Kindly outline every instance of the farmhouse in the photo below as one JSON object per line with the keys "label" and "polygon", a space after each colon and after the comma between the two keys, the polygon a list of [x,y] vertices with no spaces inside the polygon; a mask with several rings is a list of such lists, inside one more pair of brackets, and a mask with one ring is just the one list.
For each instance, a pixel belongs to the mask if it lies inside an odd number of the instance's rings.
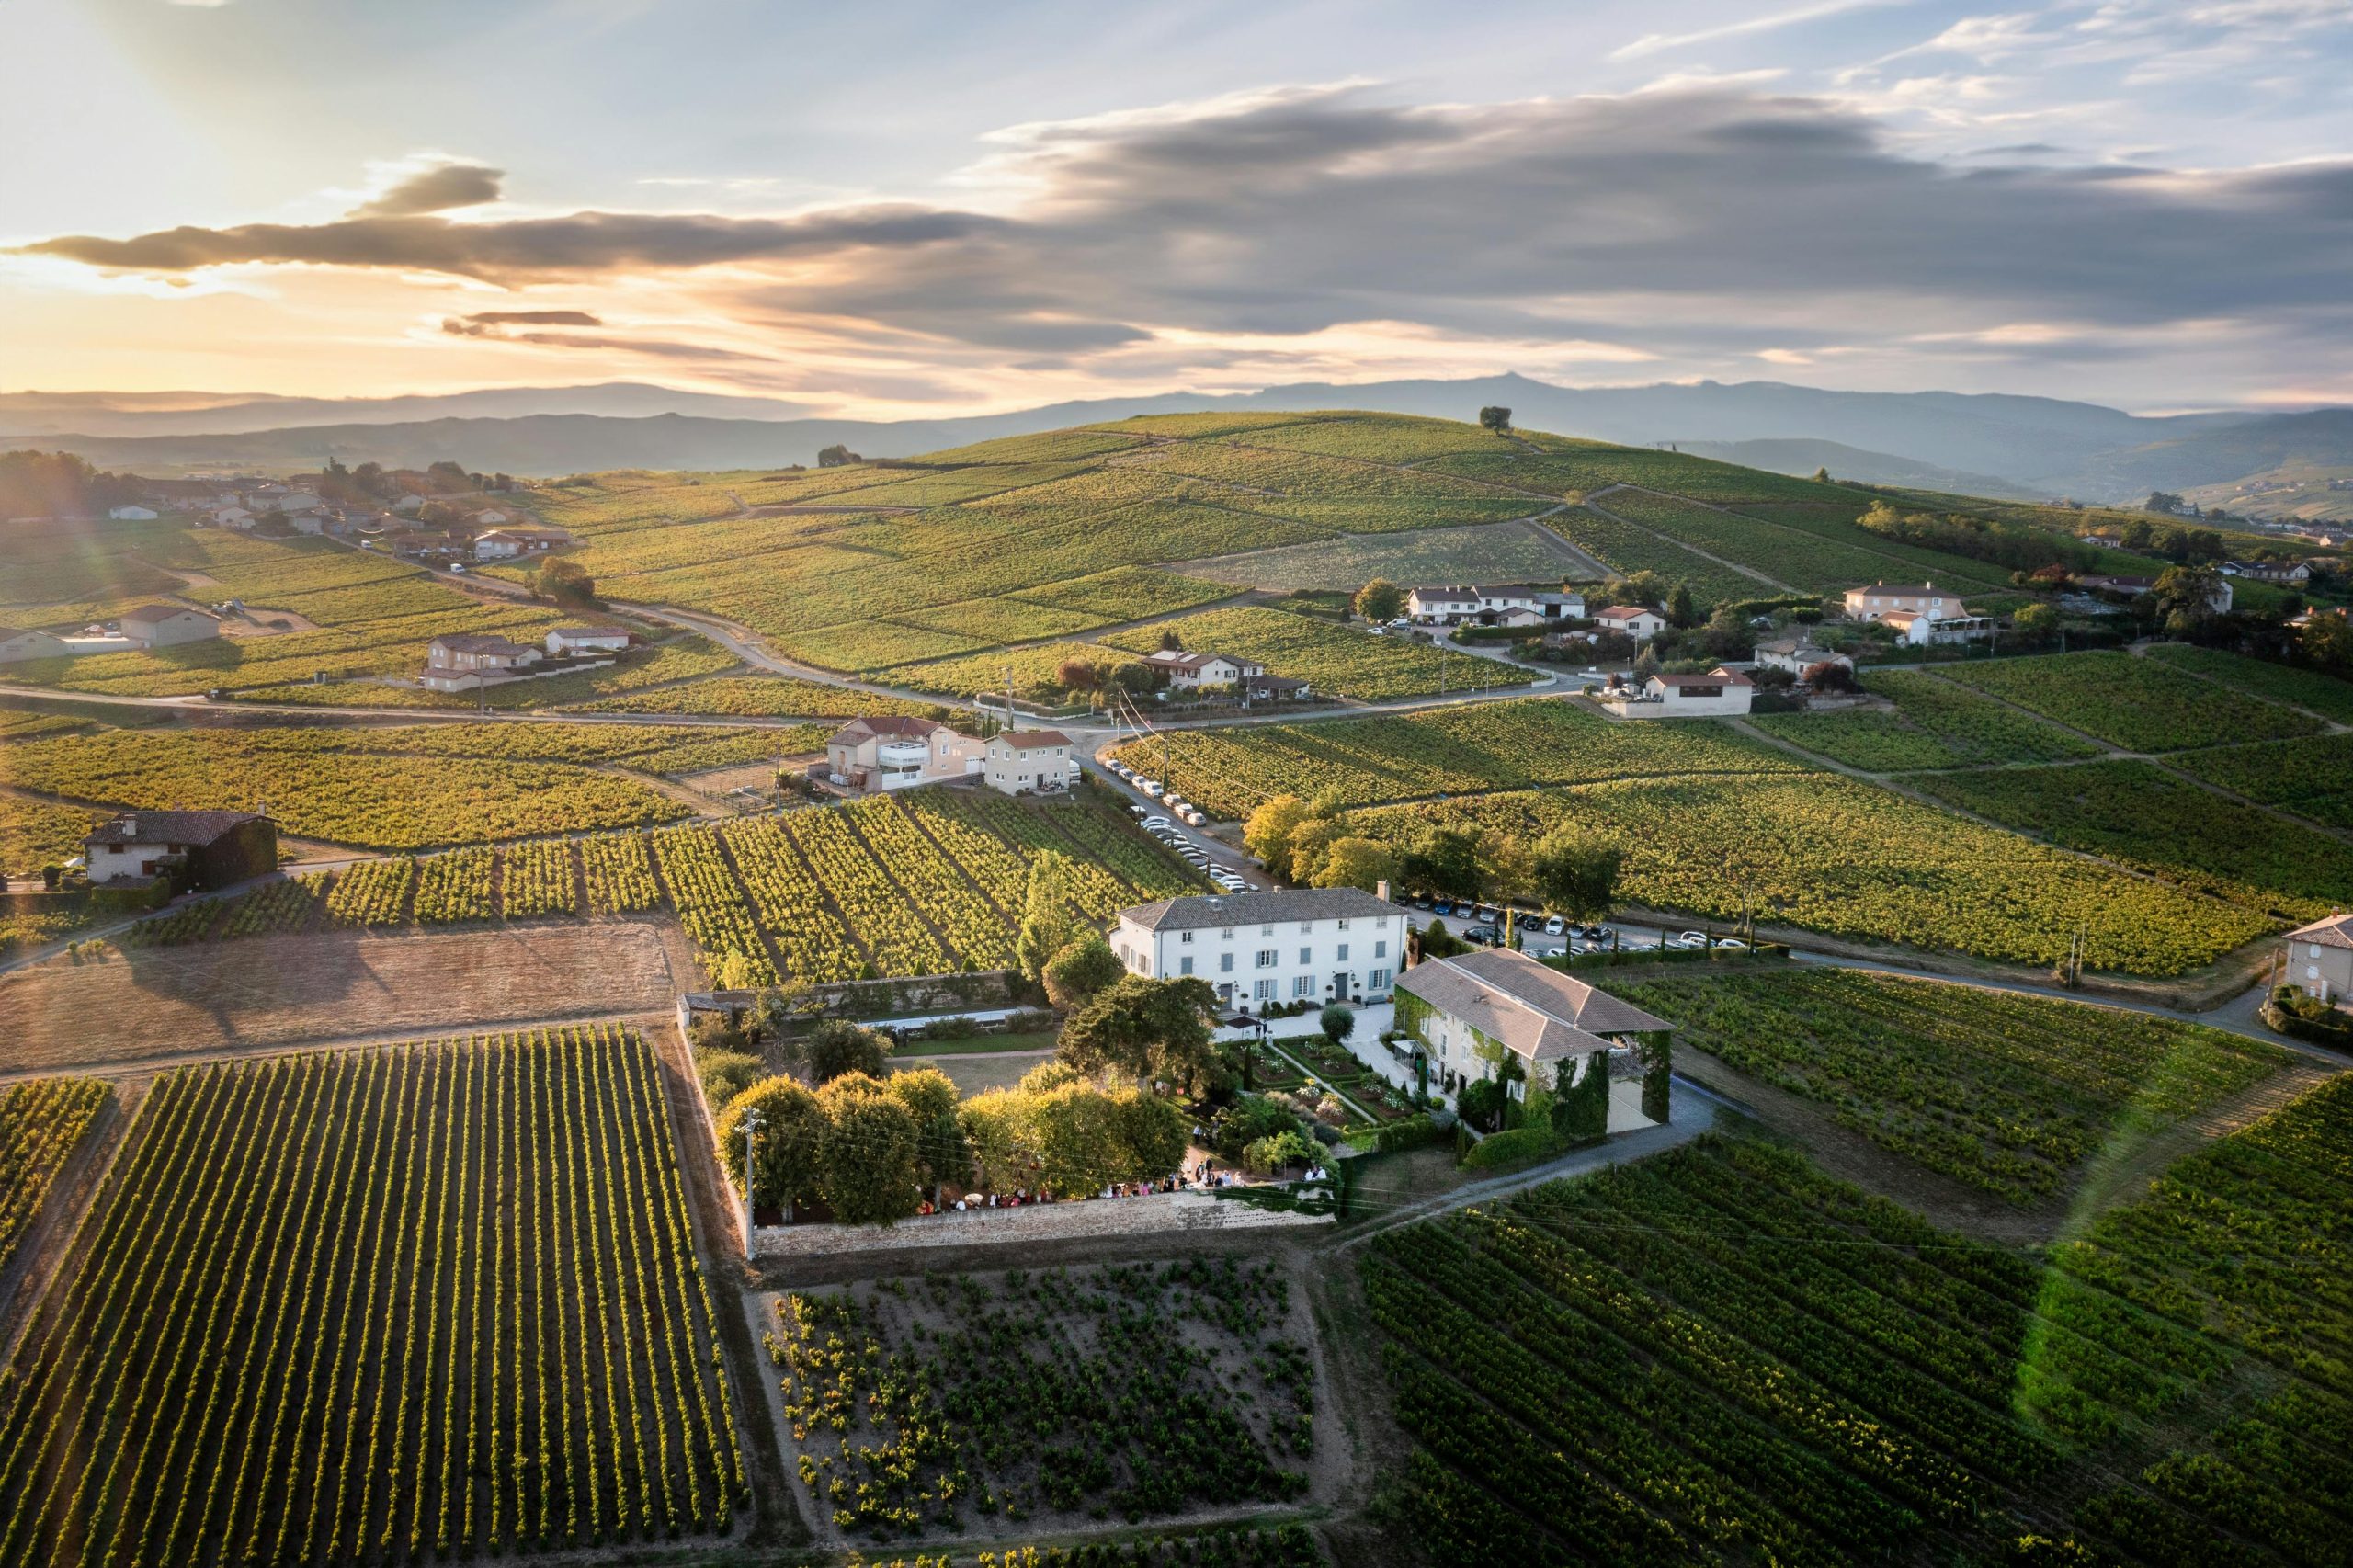
{"label": "farmhouse", "polygon": [[251,528],[255,515],[240,505],[223,505],[208,513],[209,520],[216,527],[242,529]]}
{"label": "farmhouse", "polygon": [[[2078,576],[2076,580],[2080,586],[2092,592],[2123,597],[2136,597],[2154,592],[2157,579],[2144,575],[2090,574]],[[2207,608],[2215,614],[2227,613],[2234,602],[2234,590],[2228,579],[2219,580],[2207,597]]]}
{"label": "farmhouse", "polygon": [[1144,665],[1165,675],[1170,687],[1181,690],[1221,689],[1237,687],[1245,680],[1266,676],[1265,666],[1247,660],[1209,653],[1189,653],[1179,650],[1160,650],[1144,656]]}
{"label": "farmhouse", "polygon": [[1633,637],[1638,642],[1649,641],[1665,630],[1667,624],[1664,617],[1649,608],[1614,605],[1598,611],[1594,619],[1601,629],[1623,633]]}
{"label": "farmhouse", "polygon": [[1394,904],[1359,889],[1283,890],[1174,898],[1120,911],[1109,936],[1110,946],[1131,972],[1152,978],[1199,977],[1211,984],[1222,1004],[1243,1006],[1306,1000],[1384,1000],[1403,955],[1405,918]]}
{"label": "farmhouse", "polygon": [[494,634],[444,634],[429,643],[427,665],[419,679],[424,687],[438,691],[467,690],[506,678],[540,659],[540,650]]}
{"label": "farmhouse", "polygon": [[120,636],[140,647],[151,649],[179,645],[219,637],[221,622],[211,615],[198,610],[160,603],[151,603],[124,613],[118,621]]}
{"label": "farmhouse", "polygon": [[98,827],[85,839],[88,879],[96,885],[129,883],[170,874],[182,890],[210,890],[273,871],[278,863],[275,823],[265,814],[227,811],[142,811],[126,813]]}
{"label": "farmhouse", "polygon": [[1638,687],[1620,687],[1608,689],[1598,700],[1607,711],[1621,719],[1648,719],[1745,715],[1750,711],[1754,684],[1742,673],[1722,665],[1705,674],[1653,675]]}
{"label": "farmhouse", "polygon": [[1756,645],[1756,662],[1760,666],[1785,670],[1794,676],[1802,676],[1805,670],[1826,662],[1852,670],[1852,662],[1847,656],[1813,644],[1809,639],[1795,636],[1760,642]]}
{"label": "farmhouse", "polygon": [[2223,574],[2258,582],[2284,585],[2302,585],[2309,582],[2313,572],[2308,562],[2270,561],[2230,561],[2222,563],[2220,569]]}
{"label": "farmhouse", "polygon": [[526,555],[542,553],[567,540],[568,536],[550,530],[524,528],[495,528],[474,537],[472,543],[473,552],[480,560],[511,559]]}
{"label": "farmhouse", "polygon": [[544,641],[547,653],[552,656],[592,652],[626,650],[631,644],[631,635],[624,630],[580,625],[565,625],[548,629]]}
{"label": "farmhouse", "polygon": [[1995,625],[1993,618],[1972,615],[1956,594],[1934,588],[1933,584],[1893,585],[1882,583],[1847,590],[1844,598],[1845,613],[1849,619],[1885,625],[1907,644],[1921,645],[1959,641],[1989,635]]}
{"label": "farmhouse", "polygon": [[288,491],[273,495],[269,501],[269,509],[283,514],[316,511],[324,508],[325,503],[322,497],[309,492]]}
{"label": "farmhouse", "polygon": [[983,778],[990,787],[1008,794],[1067,790],[1077,778],[1078,768],[1070,737],[1056,730],[1009,731],[988,739],[983,751]]}
{"label": "farmhouse", "polygon": [[110,520],[155,520],[159,515],[155,509],[137,505],[124,505],[111,507],[108,514]]}
{"label": "farmhouse", "polygon": [[964,777],[982,770],[985,760],[981,743],[935,721],[898,716],[880,716],[856,719],[828,740],[824,769],[831,782],[841,787],[871,791],[906,788]]}
{"label": "farmhouse", "polygon": [[1416,964],[1397,980],[1395,1024],[1421,1045],[1449,1089],[1464,1081],[1504,1076],[1510,1097],[1524,1101],[1530,1085],[1557,1096],[1592,1084],[1593,1074],[1612,1081],[1607,1094],[1608,1131],[1649,1124],[1634,1079],[1645,1066],[1644,1056],[1663,1047],[1674,1025],[1517,951],[1492,949]]}
{"label": "farmhouse", "polygon": [[1302,700],[1311,696],[1310,683],[1304,680],[1262,674],[1245,678],[1243,688],[1245,699],[1252,701],[1286,700]]}
{"label": "farmhouse", "polygon": [[2289,955],[2286,981],[2317,1000],[2333,1003],[2353,995],[2353,914],[2339,913],[2290,932],[2286,938]]}
{"label": "farmhouse", "polygon": [[1523,585],[1417,586],[1408,592],[1406,603],[1409,617],[1427,623],[1455,624],[1469,621],[1500,625],[1540,625],[1583,618],[1586,604],[1582,597],[1540,585]]}
{"label": "farmhouse", "polygon": [[11,663],[28,660],[68,656],[74,651],[64,640],[50,632],[35,630],[26,631],[0,626],[0,663]]}

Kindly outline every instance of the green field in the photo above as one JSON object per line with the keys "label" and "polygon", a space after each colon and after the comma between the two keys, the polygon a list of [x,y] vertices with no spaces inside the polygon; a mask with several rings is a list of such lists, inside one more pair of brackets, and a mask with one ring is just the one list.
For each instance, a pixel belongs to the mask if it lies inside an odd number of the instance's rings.
{"label": "green field", "polygon": [[2353,724],[2353,683],[2313,671],[2268,662],[2222,651],[2177,643],[2160,643],[2148,649],[2148,655],[2176,668],[2207,677],[2241,691],[2313,711],[2339,723]]}
{"label": "green field", "polygon": [[1693,1047],[1776,1087],[1821,1104],[1840,1125],[1963,1184],[2022,1207],[2066,1195],[2084,1176],[2087,1161],[2248,1089],[2288,1062],[2279,1049],[2214,1028],[2114,1009],[1856,971],[1818,971],[1612,984],[1611,992],[1678,1025],[1678,1046]]}
{"label": "green field", "polygon": [[2170,758],[2175,766],[2211,784],[2338,828],[2353,829],[2353,735],[2340,733],[2279,742],[2198,751]]}
{"label": "green field", "polygon": [[1975,586],[1998,591],[2008,587],[2006,574],[1957,559],[1893,545],[1850,525],[1840,538],[1823,528],[1799,529],[1675,497],[1623,489],[1591,503],[1614,515],[1664,534],[1676,541],[1766,574],[1801,592],[1832,595],[1857,585],[1904,575],[1922,567],[1966,591]]}
{"label": "green field", "polygon": [[2011,827],[2143,869],[2166,879],[2300,924],[2353,901],[2353,846],[2182,780],[2145,762],[2117,760],[2077,766],[1938,774],[1913,781],[1935,797]]}
{"label": "green field", "polygon": [[1552,584],[1581,574],[1566,551],[1544,536],[1544,530],[1520,522],[1345,538],[1185,563],[1187,574],[1236,585],[1280,589],[1353,590],[1378,577],[1406,586],[1460,582]]}
{"label": "green field", "polygon": [[1815,774],[1745,778],[1661,778],[1389,807],[1357,812],[1351,820],[1392,844],[1409,844],[1427,823],[1477,834],[1499,830],[1532,844],[1557,823],[1570,819],[1620,846],[1626,855],[1617,891],[1624,901],[1729,922],[1753,908],[1756,918],[1849,939],[1949,949],[1999,961],[2046,966],[2062,960],[2077,927],[2086,931],[2090,967],[2151,976],[2177,975],[2279,927],[2255,908],[2143,878],[1940,812],[1861,782]]}
{"label": "green field", "polygon": [[1924,673],[1897,670],[1863,672],[1860,682],[1868,692],[1893,700],[1895,710],[1859,709],[1796,714],[1758,715],[1750,721],[1760,730],[1824,756],[1869,772],[1891,772],[2017,762],[2055,761],[2099,755],[2097,746],[1988,697]]}
{"label": "green field", "polygon": [[2353,1332],[2343,1294],[2311,1290],[2315,1248],[2334,1257],[2349,1221],[2343,1152],[2353,1131],[2353,1078],[2343,1078],[2184,1162],[2047,1262],[1948,1233],[1761,1142],[1719,1140],[1376,1237],[1359,1266],[1398,1420],[1417,1444],[1403,1472],[1410,1500],[1394,1516],[1437,1562],[2237,1563],[2341,1561],[2340,1506],[2353,1392],[2336,1348]]}
{"label": "green field", "polygon": [[2290,737],[2318,733],[2322,722],[2271,703],[2255,699],[2160,663],[2118,651],[1979,661],[1953,666],[1949,676],[2131,751],[2154,752]]}
{"label": "green field", "polygon": [[587,1025],[518,1036],[199,1066],[166,1073],[148,1095],[62,1269],[29,1324],[0,1403],[0,1558],[11,1562],[357,1562],[574,1548],[727,1531],[745,1502],[734,1395],[716,1355],[717,1317],[699,1265],[654,1052],[631,1031]]}

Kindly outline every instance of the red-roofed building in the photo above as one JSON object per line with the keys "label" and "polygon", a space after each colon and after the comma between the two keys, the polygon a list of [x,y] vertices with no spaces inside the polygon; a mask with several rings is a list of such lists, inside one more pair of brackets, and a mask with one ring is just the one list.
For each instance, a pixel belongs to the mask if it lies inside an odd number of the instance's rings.
{"label": "red-roofed building", "polygon": [[985,742],[983,777],[989,786],[1007,794],[1058,791],[1068,789],[1076,779],[1079,769],[1070,737],[1056,730],[1004,732]]}

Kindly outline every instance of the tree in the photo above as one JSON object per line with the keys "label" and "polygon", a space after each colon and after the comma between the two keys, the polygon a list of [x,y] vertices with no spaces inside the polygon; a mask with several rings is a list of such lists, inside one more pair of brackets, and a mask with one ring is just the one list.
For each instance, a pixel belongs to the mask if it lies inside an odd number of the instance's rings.
{"label": "tree", "polygon": [[879,1077],[885,1070],[885,1060],[890,1051],[889,1041],[877,1031],[840,1018],[822,1020],[796,1051],[812,1080],[821,1085],[846,1075],[861,1074]]}
{"label": "tree", "polygon": [[1356,1015],[1350,1007],[1336,1001],[1323,1007],[1318,1018],[1319,1029],[1335,1048],[1342,1046],[1354,1032]]}
{"label": "tree", "polygon": [[2315,613],[2301,631],[2297,644],[2300,652],[2318,668],[2340,676],[2353,677],[2353,620],[2336,614]]}
{"label": "tree", "polygon": [[545,561],[531,574],[529,586],[535,594],[560,603],[593,608],[597,603],[593,576],[575,561],[559,558]]}
{"label": "tree", "polygon": [[848,449],[846,445],[838,443],[822,449],[817,456],[818,467],[824,468],[855,464],[863,460],[859,455]]}
{"label": "tree", "polygon": [[1016,960],[1022,973],[1032,982],[1041,982],[1047,962],[1069,945],[1076,932],[1072,917],[1072,868],[1067,858],[1056,851],[1042,851],[1031,864],[1022,924],[1017,937]]}
{"label": "tree", "polygon": [[1394,858],[1384,843],[1368,837],[1349,835],[1333,838],[1309,881],[1310,885],[1322,888],[1352,887],[1374,892],[1381,882],[1394,877]]}
{"label": "tree", "polygon": [[1163,628],[1159,637],[1159,650],[1165,652],[1181,652],[1185,650],[1181,635],[1172,624]]}
{"label": "tree", "polygon": [[1163,673],[1141,662],[1130,661],[1116,665],[1109,671],[1108,681],[1130,693],[1141,696],[1153,690],[1165,677]]}
{"label": "tree", "polygon": [[2056,606],[2038,603],[2022,607],[2013,616],[2013,624],[2018,632],[2036,642],[2048,642],[2056,637],[2062,623],[2062,615]]}
{"label": "tree", "polygon": [[846,1223],[889,1223],[915,1213],[919,1199],[918,1129],[915,1113],[873,1076],[853,1073],[829,1082],[816,1097],[828,1119],[818,1146],[820,1192],[837,1221]]}
{"label": "tree", "polygon": [[952,1180],[961,1185],[970,1178],[972,1157],[957,1115],[960,1095],[953,1082],[935,1067],[896,1072],[881,1080],[885,1090],[908,1109],[914,1119],[916,1136],[915,1151],[918,1180],[936,1195],[940,1182]]}
{"label": "tree", "polygon": [[1548,833],[1535,846],[1532,869],[1533,884],[1548,909],[1583,923],[1605,918],[1614,900],[1615,883],[1622,863],[1622,851],[1573,823],[1563,823]]}
{"label": "tree", "polygon": [[1510,431],[1512,412],[1507,406],[1489,405],[1482,408],[1479,414],[1479,423],[1488,431],[1500,435]]}
{"label": "tree", "polygon": [[2211,614],[2222,593],[2223,578],[2213,566],[2172,566],[2157,577],[2152,596],[2168,614],[2180,615],[2194,622]]}
{"label": "tree", "polygon": [[759,1123],[754,1147],[755,1166],[749,1196],[756,1208],[785,1210],[817,1194],[822,1172],[819,1151],[827,1118],[816,1096],[792,1078],[779,1076],[760,1080],[728,1102],[714,1122],[714,1130],[721,1163],[740,1193],[745,1188],[745,1117],[756,1112]]}
{"label": "tree", "polygon": [[1639,685],[1659,672],[1659,660],[1655,650],[1653,646],[1645,644],[1639,652],[1631,667],[1632,674]]}
{"label": "tree", "polygon": [[1399,879],[1404,884],[1423,892],[1446,897],[1478,898],[1483,883],[1475,840],[1467,833],[1431,825],[1424,829],[1399,860]]}
{"label": "tree", "polygon": [[1483,884],[1492,896],[1518,896],[1533,886],[1533,866],[1529,844],[1519,833],[1496,828],[1481,834],[1476,845]]}
{"label": "tree", "polygon": [[1802,677],[1810,689],[1821,693],[1852,693],[1859,687],[1850,665],[1836,659],[1826,659],[1805,668]]}
{"label": "tree", "polygon": [[1083,1003],[1118,982],[1127,971],[1102,935],[1089,930],[1064,947],[1046,966],[1041,977],[1049,998],[1056,1006],[1068,1007]]}
{"label": "tree", "polygon": [[1188,1085],[1213,1060],[1207,1017],[1217,999],[1207,981],[1193,977],[1154,979],[1127,974],[1088,1001],[1064,1022],[1057,1042],[1057,1060],[1082,1074],[1115,1074],[1132,1079],[1153,1078],[1180,1087]]}
{"label": "tree", "polygon": [[2185,500],[2180,494],[2160,491],[2152,491],[2143,504],[2143,509],[2147,512],[2169,515],[2178,515],[2185,510]]}
{"label": "tree", "polygon": [[1317,882],[1328,851],[1336,841],[1350,835],[1344,820],[1335,816],[1312,816],[1296,827],[1290,836],[1290,862],[1288,869],[1290,880],[1301,885],[1335,885]]}
{"label": "tree", "polygon": [[1383,623],[1397,618],[1404,608],[1404,594],[1397,585],[1384,578],[1375,578],[1365,584],[1355,596],[1353,606],[1356,612],[1370,622]]}
{"label": "tree", "polygon": [[1054,678],[1056,685],[1069,691],[1093,691],[1101,685],[1101,671],[1095,664],[1078,657],[1064,659],[1057,667]]}
{"label": "tree", "polygon": [[790,978],[777,985],[760,989],[745,1011],[745,1022],[751,1038],[765,1043],[782,1043],[801,1021],[819,1007],[808,982]]}
{"label": "tree", "polygon": [[1282,794],[1272,797],[1256,808],[1245,822],[1243,832],[1244,846],[1262,863],[1279,874],[1290,863],[1291,836],[1298,827],[1309,819],[1308,804],[1294,794]]}
{"label": "tree", "polygon": [[1819,466],[1813,477],[1816,483],[1827,483],[1832,482],[1830,474],[1825,466]]}
{"label": "tree", "polygon": [[1693,626],[1698,619],[1692,595],[1687,584],[1677,582],[1668,596],[1665,611],[1665,618],[1671,625],[1679,629]]}

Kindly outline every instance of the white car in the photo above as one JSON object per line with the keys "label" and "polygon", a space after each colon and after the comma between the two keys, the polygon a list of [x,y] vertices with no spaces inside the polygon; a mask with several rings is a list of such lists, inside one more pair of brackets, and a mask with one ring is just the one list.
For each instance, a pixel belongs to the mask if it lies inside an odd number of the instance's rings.
{"label": "white car", "polygon": [[1164,786],[1156,779],[1140,779],[1137,786],[1142,793],[1151,798],[1159,799],[1164,795]]}
{"label": "white car", "polygon": [[1178,812],[1181,819],[1189,824],[1196,826],[1203,825],[1207,820],[1199,810],[1188,807]]}
{"label": "white car", "polygon": [[1720,938],[1713,944],[1720,949],[1737,949],[1745,950],[1747,945],[1745,941],[1735,938]]}
{"label": "white car", "polygon": [[1706,946],[1709,939],[1705,933],[1694,930],[1688,930],[1679,934],[1680,939],[1688,946]]}
{"label": "white car", "polygon": [[1546,919],[1542,927],[1545,934],[1557,937],[1564,934],[1566,927],[1563,916],[1555,915]]}

